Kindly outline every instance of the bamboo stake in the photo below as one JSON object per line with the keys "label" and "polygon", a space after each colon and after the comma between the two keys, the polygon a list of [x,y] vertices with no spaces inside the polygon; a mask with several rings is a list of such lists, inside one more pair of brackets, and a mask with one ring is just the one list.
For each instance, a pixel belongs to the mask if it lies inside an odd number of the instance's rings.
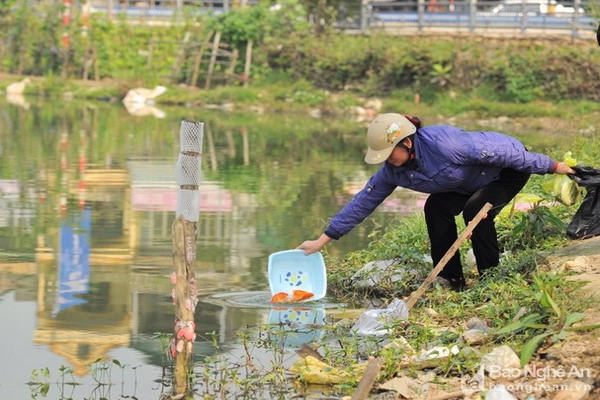
{"label": "bamboo stake", "polygon": [[479,222],[485,217],[492,206],[490,203],[486,203],[474,218],[468,224],[461,234],[427,277],[418,289],[411,294],[406,302],[408,310],[410,310],[437,276],[456,252],[460,246],[470,235]]}
{"label": "bamboo stake", "polygon": [[209,89],[211,84],[212,75],[214,70],[215,65],[219,49],[221,34],[218,30],[215,34],[213,43],[211,56],[206,79],[205,84],[205,89]]}
{"label": "bamboo stake", "polygon": [[[192,291],[190,283],[195,280],[194,264],[196,259],[195,245],[196,241],[196,224],[185,220],[181,215],[175,221],[172,227],[173,251],[173,259],[176,277],[175,289],[174,294],[176,303],[175,308],[176,321],[186,324],[186,327],[176,324],[175,333],[178,337],[178,332],[182,329],[187,328],[187,324],[194,321],[194,309],[188,306],[188,299],[195,295]],[[188,388],[189,368],[191,364],[192,356],[192,352],[185,348],[181,351],[178,351],[175,358],[174,381],[174,390],[176,394],[188,393]]]}
{"label": "bamboo stake", "polygon": [[244,70],[243,83],[243,87],[248,87],[248,83],[250,78],[250,73],[252,56],[253,48],[253,41],[249,40],[247,44]]}
{"label": "bamboo stake", "polygon": [[181,40],[179,51],[175,59],[174,63],[172,67],[172,71],[171,75],[174,82],[178,82],[180,75],[183,62],[184,64],[187,46],[189,42],[191,36],[191,32],[186,32],[182,41]]}
{"label": "bamboo stake", "polygon": [[213,34],[212,30],[208,34],[205,41],[199,47],[194,60],[194,64],[189,85],[195,87],[197,86],[198,79],[200,67],[202,62],[202,58],[204,54],[207,44],[210,40],[210,38]]}
{"label": "bamboo stake", "polygon": [[384,361],[383,357],[378,357],[369,361],[363,376],[351,398],[351,400],[363,400],[367,399],[367,397],[372,387],[375,382],[377,376],[383,365]]}
{"label": "bamboo stake", "polygon": [[196,257],[197,224],[199,211],[198,192],[200,181],[200,164],[203,130],[203,123],[183,121],[180,132],[180,153],[177,165],[177,181],[179,185],[177,208],[177,217],[172,227],[172,239],[174,274],[174,288],[173,292],[175,307],[175,321],[172,353],[175,359],[173,389],[176,396],[184,396],[191,393],[193,377],[191,371],[193,344],[196,338],[194,316],[197,299],[197,291],[195,271]]}

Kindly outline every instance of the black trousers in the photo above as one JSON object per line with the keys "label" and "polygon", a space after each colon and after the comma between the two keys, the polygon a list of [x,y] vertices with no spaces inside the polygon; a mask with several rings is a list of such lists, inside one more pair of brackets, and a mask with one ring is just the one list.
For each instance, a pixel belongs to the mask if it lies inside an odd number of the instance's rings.
{"label": "black trousers", "polygon": [[[462,212],[465,223],[468,224],[488,201],[493,206],[486,217],[476,226],[471,237],[472,246],[476,261],[479,274],[482,275],[487,269],[497,266],[499,262],[499,248],[494,219],[504,206],[508,204],[524,186],[530,177],[529,173],[521,172],[508,168],[501,171],[500,178],[472,194],[464,194],[455,192],[431,194],[426,201],[424,208],[425,218],[431,245],[431,255],[435,267],[458,237],[457,228],[455,217]],[[454,282],[464,281],[463,271],[458,250],[441,272],[440,276]]]}

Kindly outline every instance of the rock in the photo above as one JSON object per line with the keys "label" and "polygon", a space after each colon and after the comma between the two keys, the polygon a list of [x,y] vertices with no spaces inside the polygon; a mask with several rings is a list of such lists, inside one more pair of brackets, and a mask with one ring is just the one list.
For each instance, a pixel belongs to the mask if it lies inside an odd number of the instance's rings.
{"label": "rock", "polygon": [[561,249],[550,251],[542,252],[539,254],[540,258],[540,264],[545,264],[552,270],[558,270],[566,262],[574,260],[579,257],[586,256],[587,260],[590,264],[597,264],[600,260],[599,250],[600,248],[600,237],[595,237],[589,239],[574,241],[574,244]]}
{"label": "rock", "polygon": [[400,336],[400,337],[394,339],[389,343],[384,346],[385,349],[389,349],[401,355],[406,355],[404,356],[410,357],[416,355],[416,352],[404,337]]}
{"label": "rock", "polygon": [[469,249],[466,255],[465,261],[467,266],[471,269],[476,269],[477,265],[476,266],[476,261],[472,247],[471,249]]}
{"label": "rock", "polygon": [[7,95],[20,95],[24,93],[26,86],[30,84],[31,82],[30,78],[26,77],[19,82],[12,83],[7,86],[5,91]]}
{"label": "rock", "polygon": [[490,331],[490,327],[487,324],[476,317],[474,317],[467,321],[467,327],[471,330],[478,330],[483,332],[487,332]]}
{"label": "rock", "polygon": [[354,286],[361,288],[368,288],[375,287],[384,282],[387,283],[394,283],[406,279],[413,279],[417,276],[418,272],[401,265],[401,259],[397,258],[384,260],[379,260],[368,263],[351,277],[351,281]]}
{"label": "rock", "polygon": [[512,372],[516,369],[520,369],[520,360],[517,354],[507,345],[503,345],[494,349],[489,353],[482,357],[482,364],[485,370],[492,379],[502,378],[506,375],[510,377],[515,377]]}
{"label": "rock", "polygon": [[418,359],[423,360],[427,360],[440,358],[444,358],[450,356],[450,354],[455,355],[459,353],[458,346],[455,345],[450,348],[449,347],[437,346],[429,350],[422,352]]}
{"label": "rock", "polygon": [[556,393],[552,400],[583,400],[588,398],[588,395],[591,390],[592,386],[581,381],[577,380],[572,380],[565,384],[564,389]]}
{"label": "rock", "polygon": [[480,330],[472,329],[463,333],[461,336],[465,343],[472,345],[477,345],[485,343],[488,339],[488,335],[484,332]]}
{"label": "rock", "polygon": [[155,99],[166,92],[167,88],[163,86],[157,86],[152,89],[145,88],[141,87],[130,89],[125,96],[122,101],[125,104],[134,105],[150,105],[154,104],[154,99]]}
{"label": "rock", "polygon": [[579,256],[574,259],[565,261],[559,269],[560,270],[566,270],[574,272],[589,272],[593,270],[593,267],[587,257],[583,256]]}
{"label": "rock", "polygon": [[436,316],[440,314],[434,309],[430,307],[428,307],[425,309],[425,313],[430,316]]}
{"label": "rock", "polygon": [[410,399],[411,398],[415,398],[419,391],[419,387],[422,385],[417,381],[408,377],[403,376],[401,377],[397,377],[390,380],[379,385],[379,389],[385,390],[392,391],[399,394],[404,398]]}

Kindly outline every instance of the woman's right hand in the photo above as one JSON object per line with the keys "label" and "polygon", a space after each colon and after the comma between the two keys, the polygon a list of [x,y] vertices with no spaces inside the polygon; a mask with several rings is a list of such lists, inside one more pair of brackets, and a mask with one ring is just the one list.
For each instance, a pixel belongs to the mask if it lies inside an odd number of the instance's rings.
{"label": "woman's right hand", "polygon": [[318,239],[314,240],[309,240],[305,241],[296,248],[299,249],[303,249],[305,255],[309,255],[314,253],[320,250],[328,243],[332,240],[328,235],[322,234]]}

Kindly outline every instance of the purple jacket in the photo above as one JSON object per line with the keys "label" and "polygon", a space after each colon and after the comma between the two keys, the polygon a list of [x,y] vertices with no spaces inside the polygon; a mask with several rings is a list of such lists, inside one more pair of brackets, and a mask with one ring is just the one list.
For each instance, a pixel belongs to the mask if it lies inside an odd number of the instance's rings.
{"label": "purple jacket", "polygon": [[473,193],[499,178],[500,171],[505,168],[511,168],[517,170],[541,175],[553,172],[555,161],[544,155],[530,152],[515,138],[496,132],[468,132],[449,125],[436,125],[418,129],[414,137],[415,160],[408,166],[395,167],[386,162],[382,166],[370,179],[364,188],[331,219],[325,233],[332,238],[337,239],[346,234],[375,210],[398,186],[425,193],[457,192],[467,194]]}

